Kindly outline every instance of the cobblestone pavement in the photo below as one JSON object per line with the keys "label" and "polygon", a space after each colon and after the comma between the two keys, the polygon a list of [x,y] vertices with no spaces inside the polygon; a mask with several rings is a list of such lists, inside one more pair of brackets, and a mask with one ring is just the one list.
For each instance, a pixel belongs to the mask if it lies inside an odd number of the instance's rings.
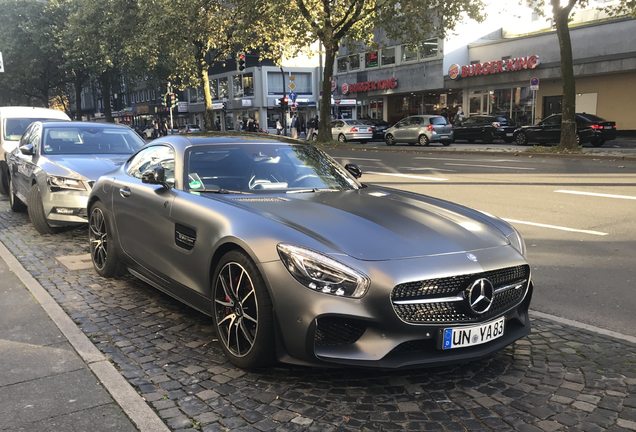
{"label": "cobblestone pavement", "polygon": [[0,239],[34,277],[42,284],[103,353],[110,357],[121,373],[148,402],[172,430],[313,431],[351,430],[536,431],[636,431],[636,346],[544,320],[534,319],[533,335],[487,359],[460,366],[402,371],[386,371],[355,369],[311,369],[284,365],[260,372],[246,372],[232,367],[225,359],[208,318],[135,279],[105,280],[90,270],[68,270],[57,262],[55,256],[88,253],[86,228],[79,228],[43,237],[36,233],[25,214],[11,213],[6,201],[0,201]]}

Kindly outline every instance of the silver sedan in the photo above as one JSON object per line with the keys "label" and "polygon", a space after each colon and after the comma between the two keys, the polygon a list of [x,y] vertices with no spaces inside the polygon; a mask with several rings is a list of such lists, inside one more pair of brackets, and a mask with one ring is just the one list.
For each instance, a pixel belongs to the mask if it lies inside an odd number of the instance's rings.
{"label": "silver sedan", "polygon": [[373,139],[374,127],[357,120],[339,119],[331,122],[332,137],[340,142],[353,141],[369,141]]}
{"label": "silver sedan", "polygon": [[144,142],[133,130],[125,126],[83,122],[34,122],[27,129],[19,142],[19,146],[10,153],[7,160],[9,173],[9,194],[10,204],[13,211],[23,211],[27,206],[30,219],[37,231],[43,234],[53,233],[57,227],[87,222],[86,206],[91,188],[98,177],[117,168],[133,153],[143,146]]}

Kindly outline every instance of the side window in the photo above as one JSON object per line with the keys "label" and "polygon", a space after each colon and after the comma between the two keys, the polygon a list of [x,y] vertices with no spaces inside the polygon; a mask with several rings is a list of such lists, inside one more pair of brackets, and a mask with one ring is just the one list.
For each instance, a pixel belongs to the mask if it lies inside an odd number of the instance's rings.
{"label": "side window", "polygon": [[157,145],[146,148],[133,157],[129,162],[127,168],[127,173],[132,176],[140,179],[144,172],[159,166],[163,167],[165,170],[166,181],[169,183],[174,184],[174,150],[167,146],[161,145]]}
{"label": "side window", "polygon": [[554,115],[545,119],[544,122],[545,125],[557,125],[561,123],[561,116],[559,115]]}
{"label": "side window", "polygon": [[32,145],[34,149],[34,154],[39,154],[39,148],[41,133],[41,129],[38,125],[34,125],[30,132],[27,143]]}
{"label": "side window", "polygon": [[411,118],[409,125],[414,126],[418,126],[422,124],[422,119],[417,117],[413,117],[415,118]]}

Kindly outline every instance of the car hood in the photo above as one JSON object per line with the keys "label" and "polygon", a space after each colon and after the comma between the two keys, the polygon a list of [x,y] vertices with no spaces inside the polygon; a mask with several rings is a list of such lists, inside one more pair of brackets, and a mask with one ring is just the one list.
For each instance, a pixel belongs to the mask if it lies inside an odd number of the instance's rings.
{"label": "car hood", "polygon": [[509,244],[501,230],[497,229],[496,222],[503,223],[480,212],[455,204],[430,197],[384,188],[366,188],[356,191],[288,194],[282,199],[263,199],[261,195],[252,197],[244,196],[232,198],[235,202],[251,211],[260,213],[267,218],[276,220],[320,241],[333,250],[361,260],[388,260],[457,253],[503,246]]}
{"label": "car hood", "polygon": [[128,159],[130,155],[118,154],[114,155],[47,155],[46,159],[49,165],[42,168],[49,174],[73,177],[81,176],[85,179],[94,181],[104,174],[118,168]]}

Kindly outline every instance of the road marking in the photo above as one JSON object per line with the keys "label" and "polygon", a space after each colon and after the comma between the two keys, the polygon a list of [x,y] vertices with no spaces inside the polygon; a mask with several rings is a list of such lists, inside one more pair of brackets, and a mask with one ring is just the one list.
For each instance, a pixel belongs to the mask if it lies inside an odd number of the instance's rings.
{"label": "road marking", "polygon": [[439,171],[452,172],[456,172],[456,170],[444,169],[432,167],[398,167],[398,169],[410,170],[415,171]]}
{"label": "road marking", "polygon": [[595,326],[576,321],[537,311],[531,309],[530,314],[539,318],[547,319],[566,325],[603,335],[612,337],[621,340],[636,344],[636,337],[605,329]]}
{"label": "road marking", "polygon": [[419,175],[415,175],[396,173],[385,173],[381,172],[367,171],[366,174],[378,175],[383,176],[387,176],[398,177],[414,179],[432,181],[446,181],[449,179],[437,177],[432,177]]}
{"label": "road marking", "polygon": [[337,159],[348,160],[356,160],[371,161],[375,161],[379,162],[383,160],[379,159],[365,158],[347,157],[340,157]]}
{"label": "road marking", "polygon": [[545,224],[526,221],[516,220],[514,219],[502,218],[509,223],[527,225],[545,228],[559,230],[563,231],[580,233],[601,236],[605,236],[609,234],[607,233],[590,230],[583,230],[572,228],[554,225]]}
{"label": "road marking", "polygon": [[577,195],[592,196],[608,198],[624,199],[631,200],[636,200],[636,196],[623,195],[611,194],[597,193],[580,191],[568,190],[555,190],[556,193],[561,193]]}
{"label": "road marking", "polygon": [[520,167],[498,166],[489,165],[469,164],[447,163],[443,165],[450,166],[460,166],[473,167],[492,168],[503,169],[524,170],[535,170],[535,168]]}
{"label": "road marking", "polygon": [[416,157],[413,159],[428,160],[433,160],[440,161],[438,160],[461,161],[465,161],[469,160],[477,162],[485,162],[498,163],[505,162],[518,163],[522,163],[526,161],[519,160],[497,159],[473,159],[451,158],[428,157]]}

